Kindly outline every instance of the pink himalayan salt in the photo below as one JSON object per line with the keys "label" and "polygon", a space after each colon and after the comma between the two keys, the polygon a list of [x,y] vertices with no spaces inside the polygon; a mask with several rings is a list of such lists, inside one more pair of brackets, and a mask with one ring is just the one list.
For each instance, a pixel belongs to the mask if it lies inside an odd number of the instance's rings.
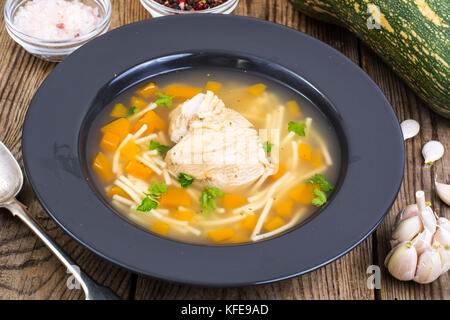
{"label": "pink himalayan salt", "polygon": [[18,9],[14,17],[14,25],[22,32],[33,37],[45,40],[63,40],[72,39],[88,33],[94,29],[100,22],[102,18],[98,9],[83,3],[78,0],[69,1],[63,0],[30,0]]}

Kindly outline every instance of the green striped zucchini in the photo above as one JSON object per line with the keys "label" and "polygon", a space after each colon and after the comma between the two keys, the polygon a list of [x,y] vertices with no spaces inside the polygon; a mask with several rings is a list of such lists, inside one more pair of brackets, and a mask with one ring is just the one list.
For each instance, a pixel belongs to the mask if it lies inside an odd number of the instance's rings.
{"label": "green striped zucchini", "polygon": [[448,0],[289,0],[296,8],[313,17],[324,21],[341,25],[353,32],[391,66],[393,70],[405,80],[408,84],[426,103],[433,110],[446,118],[450,118],[450,20],[450,5]]}

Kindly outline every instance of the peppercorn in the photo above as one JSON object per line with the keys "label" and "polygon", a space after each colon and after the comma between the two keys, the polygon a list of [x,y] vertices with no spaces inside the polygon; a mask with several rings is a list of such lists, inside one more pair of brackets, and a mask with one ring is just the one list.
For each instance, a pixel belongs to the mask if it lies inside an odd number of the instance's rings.
{"label": "peppercorn", "polygon": [[153,0],[158,3],[170,8],[185,11],[192,11],[203,10],[216,7],[228,1],[229,0]]}

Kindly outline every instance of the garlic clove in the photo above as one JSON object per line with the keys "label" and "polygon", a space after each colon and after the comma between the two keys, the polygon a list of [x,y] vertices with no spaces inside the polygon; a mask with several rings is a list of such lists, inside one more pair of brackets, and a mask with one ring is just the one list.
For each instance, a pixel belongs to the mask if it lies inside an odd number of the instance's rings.
{"label": "garlic clove", "polygon": [[394,245],[398,244],[398,243],[406,241],[410,241],[423,230],[422,224],[421,220],[419,216],[414,216],[400,222],[398,226],[395,229],[392,234],[392,240]]}
{"label": "garlic clove", "polygon": [[424,191],[420,190],[418,191],[417,191],[415,195],[416,199],[416,203],[420,214],[419,215],[421,219],[424,228],[428,230],[432,233],[434,233],[436,229],[436,217],[431,207],[427,206],[426,204]]}
{"label": "garlic clove", "polygon": [[444,146],[438,141],[433,141],[433,140],[428,142],[424,145],[422,149],[422,153],[424,158],[424,163],[427,164],[431,164],[438,160],[443,156],[444,152]]}
{"label": "garlic clove", "polygon": [[419,123],[416,120],[410,119],[404,121],[400,124],[404,139],[405,140],[406,140],[415,136],[419,133],[420,127]]}
{"label": "garlic clove", "polygon": [[437,224],[439,228],[442,228],[448,231],[449,233],[450,231],[450,221],[447,219],[443,217],[441,217],[437,220]]}
{"label": "garlic clove", "polygon": [[411,242],[403,242],[391,250],[391,251],[386,258],[385,263],[388,270],[392,276],[399,280],[408,281],[414,279],[417,263],[418,258],[416,250]]}
{"label": "garlic clove", "polygon": [[438,228],[436,232],[434,233],[433,242],[434,243],[436,242],[445,247],[446,246],[450,246],[450,231],[449,231],[444,228]]}
{"label": "garlic clove", "polygon": [[416,282],[423,284],[429,283],[435,281],[441,274],[442,267],[441,263],[441,259],[439,254],[437,250],[431,249],[433,250],[428,250],[421,254],[418,259],[417,264],[416,275],[413,280]]}
{"label": "garlic clove", "polygon": [[438,249],[437,249],[439,253],[441,261],[441,265],[442,269],[441,270],[441,274],[445,273],[450,270],[450,246],[444,246],[440,245]]}
{"label": "garlic clove", "polygon": [[405,220],[414,216],[418,216],[419,214],[419,212],[417,204],[413,204],[406,206],[397,216],[397,217],[395,225],[397,226],[401,221]]}
{"label": "garlic clove", "polygon": [[450,185],[437,182],[435,178],[435,185],[436,191],[441,200],[445,203],[450,206]]}
{"label": "garlic clove", "polygon": [[433,232],[432,234],[429,230],[425,229],[425,230],[415,237],[412,242],[416,250],[418,255],[420,255],[424,252],[431,249],[431,245],[433,237]]}

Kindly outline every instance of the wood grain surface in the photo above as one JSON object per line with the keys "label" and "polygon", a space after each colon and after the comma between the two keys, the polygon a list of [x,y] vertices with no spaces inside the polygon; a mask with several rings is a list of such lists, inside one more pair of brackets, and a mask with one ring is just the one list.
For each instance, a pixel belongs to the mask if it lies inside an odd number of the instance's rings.
{"label": "wood grain surface", "polygon": [[[429,111],[408,87],[374,54],[349,32],[342,28],[316,21],[298,12],[285,0],[241,0],[234,14],[250,16],[275,22],[297,29],[325,42],[340,51],[361,67],[378,85],[391,103],[400,121],[411,118],[418,120],[422,126],[419,136],[405,142],[407,157],[404,181],[397,199],[390,213],[374,234],[345,256],[318,270],[303,276],[267,285],[239,288],[218,289],[195,287],[146,278],[118,267],[98,257],[78,244],[61,230],[45,212],[37,201],[26,181],[18,199],[28,206],[33,214],[45,229],[82,269],[100,283],[111,288],[124,299],[445,299],[450,300],[450,282],[448,273],[432,284],[420,285],[410,282],[401,282],[392,278],[382,264],[388,250],[388,241],[396,213],[406,205],[414,201],[414,192],[422,188],[438,213],[449,218],[449,208],[438,199],[433,189],[433,178],[435,174],[442,180],[449,182],[450,159],[448,155],[431,167],[424,167],[421,152],[422,145],[431,139],[441,141],[450,151],[450,122]],[[0,299],[84,299],[82,290],[69,290],[66,284],[69,277],[65,269],[40,240],[17,219],[12,217],[6,210],[0,209]],[[0,138],[21,163],[21,133],[23,121],[30,101],[41,83],[56,64],[42,61],[28,54],[8,36],[1,16],[0,34]],[[151,18],[137,0],[112,0],[112,28]],[[367,267],[374,264],[380,265],[382,274],[381,289],[367,289]],[[1,12],[5,1],[0,1]]]}

